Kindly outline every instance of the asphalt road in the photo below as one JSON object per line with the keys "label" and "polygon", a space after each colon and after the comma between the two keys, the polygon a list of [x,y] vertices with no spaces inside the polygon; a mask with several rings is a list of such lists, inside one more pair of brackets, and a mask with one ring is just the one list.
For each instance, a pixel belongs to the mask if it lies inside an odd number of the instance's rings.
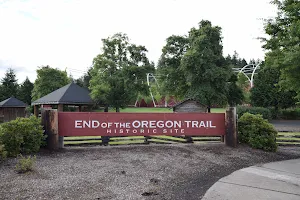
{"label": "asphalt road", "polygon": [[276,129],[276,130],[284,132],[300,132],[300,120],[273,120],[269,123],[272,123]]}

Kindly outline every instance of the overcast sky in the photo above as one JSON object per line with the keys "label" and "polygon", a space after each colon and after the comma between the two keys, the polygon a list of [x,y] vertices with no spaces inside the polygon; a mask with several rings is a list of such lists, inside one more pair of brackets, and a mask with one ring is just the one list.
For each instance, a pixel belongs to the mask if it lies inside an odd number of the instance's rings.
{"label": "overcast sky", "polygon": [[46,0],[0,0],[0,78],[2,78],[7,68],[11,67],[16,70],[19,83],[28,76],[31,81],[35,80],[37,66],[45,65],[65,69],[77,79],[92,63],[93,58],[100,53],[101,39],[111,36],[115,33],[120,32],[128,34],[131,42],[146,46],[149,52],[147,57],[156,63],[161,54],[161,50],[167,37],[173,35],[185,35],[203,19],[211,21],[213,25],[219,25],[222,29],[224,55],[231,54],[236,50],[242,58],[246,58],[247,62],[250,58],[264,58],[264,53],[257,37],[263,36],[263,22],[260,18],[269,18],[276,15],[276,10],[274,6],[269,4],[269,0]]}

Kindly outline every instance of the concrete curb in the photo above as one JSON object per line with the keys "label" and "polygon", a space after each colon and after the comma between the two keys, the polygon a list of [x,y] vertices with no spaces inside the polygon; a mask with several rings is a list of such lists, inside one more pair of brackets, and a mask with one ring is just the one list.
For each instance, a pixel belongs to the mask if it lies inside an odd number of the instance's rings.
{"label": "concrete curb", "polygon": [[241,200],[239,199],[248,200],[283,200],[300,200],[300,159],[294,159],[296,160],[291,160],[269,163],[263,165],[259,165],[246,168],[236,171],[229,175],[221,179],[217,182],[207,191],[202,200]]}

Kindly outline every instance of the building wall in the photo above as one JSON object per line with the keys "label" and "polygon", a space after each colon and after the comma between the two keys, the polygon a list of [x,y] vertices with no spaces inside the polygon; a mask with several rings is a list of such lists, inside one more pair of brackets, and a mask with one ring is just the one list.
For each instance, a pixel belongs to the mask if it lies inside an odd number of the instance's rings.
{"label": "building wall", "polygon": [[200,104],[196,101],[190,100],[191,101],[187,101],[173,108],[174,112],[206,112],[207,110],[208,109],[204,106]]}
{"label": "building wall", "polygon": [[4,107],[0,107],[0,122],[6,122],[16,119],[18,117],[25,117],[25,108],[18,108],[20,107],[12,108]]}

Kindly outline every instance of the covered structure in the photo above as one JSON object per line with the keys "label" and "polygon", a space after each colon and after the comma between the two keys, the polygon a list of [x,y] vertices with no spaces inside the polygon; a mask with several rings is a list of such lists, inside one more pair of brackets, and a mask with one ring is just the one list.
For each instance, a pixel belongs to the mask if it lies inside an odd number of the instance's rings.
{"label": "covered structure", "polygon": [[11,97],[1,102],[0,103],[0,123],[3,122],[7,122],[15,119],[18,117],[24,117],[26,116],[26,112],[25,110],[27,106],[27,104],[13,97]]}
{"label": "covered structure", "polygon": [[63,87],[58,89],[47,95],[31,103],[34,107],[34,112],[35,116],[38,116],[39,112],[39,106],[47,107],[51,109],[53,105],[57,105],[57,109],[62,112],[63,110],[63,106],[66,105],[70,105],[77,106],[79,107],[78,111],[82,111],[82,106],[86,106],[91,105],[94,103],[91,98],[89,94],[90,94],[89,91],[79,86],[73,82]]}
{"label": "covered structure", "polygon": [[179,102],[172,107],[173,108],[173,112],[197,112],[206,113],[207,111],[207,106],[206,106],[202,104],[198,101],[194,99],[188,98],[190,99],[186,99],[180,102]]}

